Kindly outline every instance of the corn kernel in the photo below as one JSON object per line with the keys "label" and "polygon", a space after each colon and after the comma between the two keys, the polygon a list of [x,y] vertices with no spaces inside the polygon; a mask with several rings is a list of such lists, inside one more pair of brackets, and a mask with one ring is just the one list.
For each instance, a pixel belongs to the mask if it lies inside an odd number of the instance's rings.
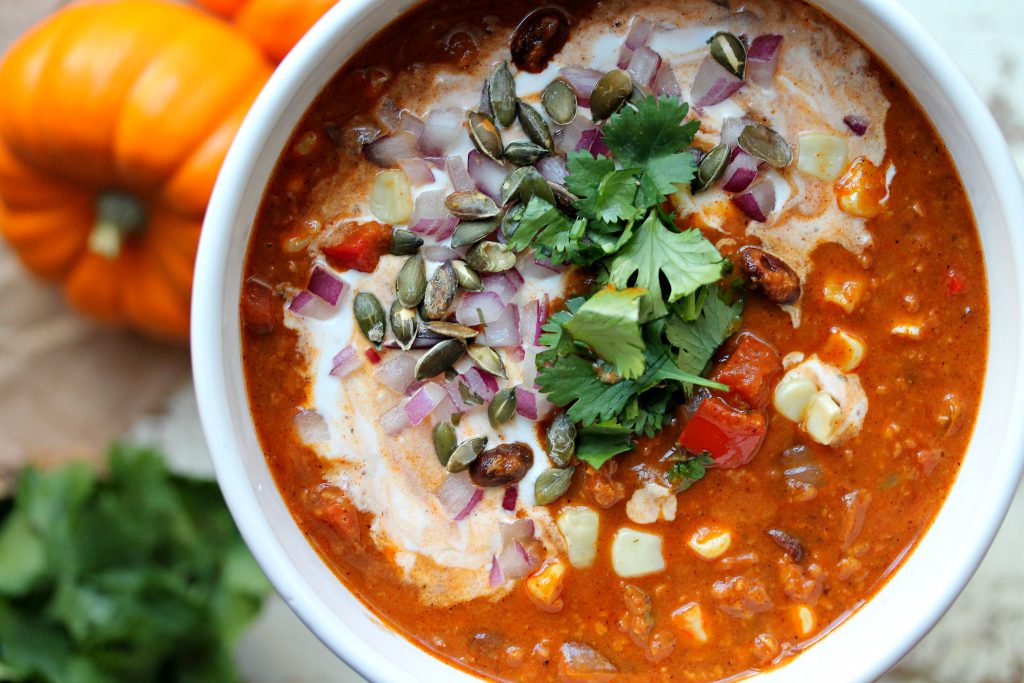
{"label": "corn kernel", "polygon": [[400,170],[381,171],[376,177],[370,193],[370,209],[372,214],[382,222],[390,224],[398,224],[407,222],[410,218],[414,207],[412,195],[408,177]]}
{"label": "corn kernel", "polygon": [[799,422],[803,417],[806,406],[810,400],[818,390],[817,386],[810,378],[786,376],[776,387],[773,398],[773,405],[778,412],[793,422]]}
{"label": "corn kernel", "polygon": [[662,537],[656,534],[641,532],[627,527],[623,527],[617,531],[613,539],[612,548],[612,562],[613,568],[617,575],[624,578],[638,577],[663,571],[666,567],[662,551]]}
{"label": "corn kernel", "polygon": [[842,137],[821,133],[806,133],[799,136],[799,154],[797,166],[800,171],[824,181],[831,182],[837,179],[847,165],[848,158],[846,142]]}
{"label": "corn kernel", "polygon": [[860,218],[873,218],[881,213],[884,201],[888,195],[886,175],[868,159],[861,157],[854,161],[845,175],[835,182],[834,190],[840,209],[849,215]]}
{"label": "corn kernel", "polygon": [[588,568],[593,564],[597,551],[597,543],[599,527],[599,516],[597,512],[585,506],[570,506],[561,510],[557,519],[557,525],[568,545],[568,561],[575,568]]}
{"label": "corn kernel", "polygon": [[704,527],[695,532],[689,540],[688,545],[697,555],[707,560],[714,560],[723,555],[730,547],[732,538],[730,531],[715,527]]}
{"label": "corn kernel", "polygon": [[683,634],[688,636],[695,642],[702,645],[708,641],[708,636],[704,621],[702,608],[696,603],[689,603],[674,611],[671,615],[671,621],[674,627]]}
{"label": "corn kernel", "polygon": [[803,428],[815,441],[824,445],[829,445],[835,436],[842,419],[842,413],[840,407],[830,395],[824,392],[818,392],[809,401],[805,410]]}
{"label": "corn kernel", "polygon": [[685,217],[698,212],[699,210],[695,202],[692,194],[690,185],[681,183],[675,185],[677,191],[670,196],[670,200],[677,213],[681,217]]}
{"label": "corn kernel", "polygon": [[840,307],[848,313],[853,313],[862,301],[866,289],[864,281],[859,279],[853,279],[844,281],[828,280],[823,288],[823,296],[825,300]]}
{"label": "corn kernel", "polygon": [[892,328],[891,333],[895,336],[913,340],[920,340],[923,334],[923,330],[920,324],[907,322],[894,325]]}
{"label": "corn kernel", "polygon": [[830,336],[826,342],[822,353],[822,357],[846,372],[853,372],[863,361],[866,351],[864,343],[861,339],[839,328],[832,328]]}
{"label": "corn kernel", "polygon": [[531,600],[539,608],[548,612],[556,612],[561,610],[564,604],[561,598],[566,566],[559,558],[547,562],[539,569],[529,576],[525,582],[527,593]]}
{"label": "corn kernel", "polygon": [[801,636],[806,636],[810,635],[815,631],[816,623],[816,618],[812,609],[804,605],[797,605],[793,611],[794,619],[796,621],[797,629]]}

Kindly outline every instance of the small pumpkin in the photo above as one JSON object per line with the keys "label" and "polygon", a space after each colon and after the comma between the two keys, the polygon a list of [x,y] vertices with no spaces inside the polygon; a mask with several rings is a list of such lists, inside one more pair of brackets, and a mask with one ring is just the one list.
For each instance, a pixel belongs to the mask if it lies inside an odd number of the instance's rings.
{"label": "small pumpkin", "polygon": [[223,16],[231,18],[239,29],[262,47],[270,58],[279,62],[324,13],[339,0],[197,0],[206,8]]}
{"label": "small pumpkin", "polygon": [[159,0],[103,0],[76,4],[61,10],[24,35],[0,61],[0,91],[5,95],[0,111],[0,231],[28,269],[45,278],[62,281],[67,301],[82,311],[108,323],[131,326],[157,337],[187,339],[193,263],[203,216],[220,164],[245,114],[272,69],[255,45],[228,25],[193,8]]}

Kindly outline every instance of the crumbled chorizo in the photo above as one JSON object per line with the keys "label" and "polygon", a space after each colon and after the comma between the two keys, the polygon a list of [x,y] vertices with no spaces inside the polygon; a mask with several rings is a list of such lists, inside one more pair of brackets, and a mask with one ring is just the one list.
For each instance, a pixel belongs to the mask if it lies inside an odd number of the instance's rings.
{"label": "crumbled chorizo", "polygon": [[805,569],[799,565],[784,559],[779,564],[780,577],[784,590],[789,598],[795,602],[814,606],[822,593],[826,577],[825,572],[819,564],[811,564]]}
{"label": "crumbled chorizo", "polygon": [[598,469],[587,467],[585,471],[583,487],[590,498],[597,506],[603,509],[611,508],[625,497],[625,488],[623,484],[612,479],[617,469],[617,463],[613,459]]}
{"label": "crumbled chorizo", "polygon": [[652,608],[652,600],[646,592],[634,585],[626,585],[622,591],[627,610],[619,620],[619,628],[631,638],[637,646],[641,648],[650,661],[657,662],[671,654],[676,644],[675,637],[670,631],[654,631],[655,623]]}
{"label": "crumbled chorizo", "polygon": [[725,580],[715,582],[712,587],[712,595],[718,602],[719,609],[728,615],[743,619],[749,619],[755,615],[769,610],[772,606],[772,602],[763,583],[757,579],[749,579],[743,576],[736,576]]}

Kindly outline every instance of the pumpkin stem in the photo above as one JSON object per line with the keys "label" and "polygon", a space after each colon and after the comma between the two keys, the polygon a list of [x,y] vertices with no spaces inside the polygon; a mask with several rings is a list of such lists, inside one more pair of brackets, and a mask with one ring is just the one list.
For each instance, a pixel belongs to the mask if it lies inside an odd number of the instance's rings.
{"label": "pumpkin stem", "polygon": [[110,259],[118,258],[123,242],[127,236],[144,231],[148,222],[148,212],[143,202],[135,195],[122,190],[104,190],[97,195],[95,209],[95,221],[88,240],[88,247],[90,251]]}

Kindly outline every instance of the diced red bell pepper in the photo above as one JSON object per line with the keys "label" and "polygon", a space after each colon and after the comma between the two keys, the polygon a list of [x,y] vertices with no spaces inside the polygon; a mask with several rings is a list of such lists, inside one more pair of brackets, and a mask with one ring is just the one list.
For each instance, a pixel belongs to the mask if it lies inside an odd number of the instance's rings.
{"label": "diced red bell pepper", "polygon": [[378,354],[376,350],[371,347],[366,349],[365,354],[370,363],[375,365],[380,363],[381,359],[380,355]]}
{"label": "diced red bell pepper", "polygon": [[766,418],[761,411],[744,411],[731,406],[721,397],[710,397],[703,401],[680,435],[680,444],[689,451],[698,454],[707,452],[719,468],[737,468],[750,462],[761,447],[766,433]]}
{"label": "diced red bell pepper", "polygon": [[778,352],[774,347],[749,332],[744,332],[736,338],[733,349],[727,358],[714,367],[708,378],[729,386],[731,390],[730,398],[739,398],[748,405],[760,409],[766,408],[770,400],[773,380],[783,371]]}
{"label": "diced red bell pepper", "polygon": [[353,269],[363,272],[373,272],[377,267],[380,257],[389,252],[392,233],[391,226],[371,221],[363,223],[346,223],[339,228],[340,238],[337,243],[324,246],[320,248],[330,264],[335,268],[341,270]]}
{"label": "diced red bell pepper", "polygon": [[950,269],[947,274],[947,290],[950,295],[955,295],[963,291],[965,283],[962,277],[955,270]]}

